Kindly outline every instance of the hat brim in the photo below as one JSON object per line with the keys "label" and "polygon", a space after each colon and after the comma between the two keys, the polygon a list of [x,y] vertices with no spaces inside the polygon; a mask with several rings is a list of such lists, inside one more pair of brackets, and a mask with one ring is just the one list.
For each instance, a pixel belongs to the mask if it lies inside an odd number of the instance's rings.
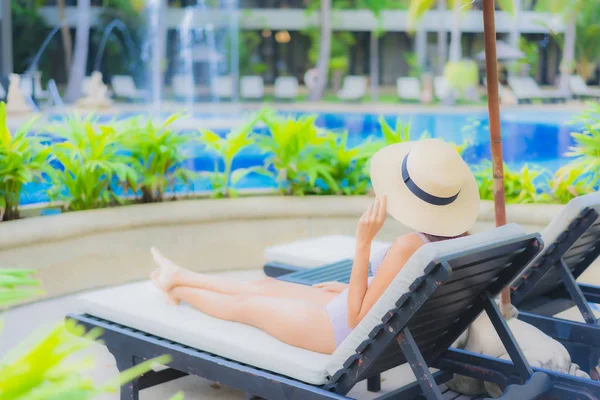
{"label": "hat brim", "polygon": [[464,167],[467,171],[456,171],[467,175],[465,181],[455,201],[448,205],[440,206],[430,204],[422,200],[413,194],[405,184],[402,178],[402,163],[405,157],[416,144],[416,142],[405,142],[387,146],[379,151],[370,160],[370,173],[373,189],[378,196],[387,195],[387,211],[390,215],[401,223],[417,231],[437,236],[452,237],[462,234],[470,230],[478,217],[480,200],[477,184],[473,175],[465,162]]}

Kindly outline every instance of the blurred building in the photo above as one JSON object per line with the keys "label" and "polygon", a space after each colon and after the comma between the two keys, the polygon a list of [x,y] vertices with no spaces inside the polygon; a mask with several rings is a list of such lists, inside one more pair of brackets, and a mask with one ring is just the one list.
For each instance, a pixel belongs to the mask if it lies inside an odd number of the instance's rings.
{"label": "blurred building", "polygon": [[[280,75],[293,75],[301,79],[308,68],[314,67],[314,61],[308,56],[311,45],[311,31],[318,30],[319,20],[318,8],[311,12],[306,9],[311,0],[166,0],[162,20],[166,26],[166,55],[173,54],[169,49],[176,48],[185,6],[192,7],[201,4],[214,5],[234,1],[239,9],[240,45],[251,51],[239,62],[250,64],[247,72],[240,66],[241,74],[260,73],[268,84]],[[409,32],[405,1],[398,0],[399,8],[383,11],[379,22],[369,10],[337,10],[333,13],[332,22],[335,38],[346,59],[346,73],[366,76],[370,73],[371,33],[381,28],[381,33],[377,39],[380,83],[386,85],[394,85],[397,78],[411,73],[411,60],[415,60],[420,71],[431,70],[437,65],[437,31],[441,23],[447,28],[448,49],[450,44],[450,32],[453,16],[451,11],[443,12],[429,11],[420,23],[416,32]],[[562,18],[523,9],[518,13],[518,20],[499,10],[497,14],[496,25],[499,39],[515,43],[514,34],[538,45],[539,62],[533,74],[541,83],[552,83],[559,72],[560,48],[549,34],[549,27],[558,33],[564,30]],[[463,58],[472,58],[483,49],[483,29],[481,11],[476,8],[462,12],[459,21]],[[51,26],[59,23],[55,0],[50,0],[40,11]],[[219,16],[214,13],[199,12],[192,21],[194,27],[200,28]],[[67,11],[68,21],[73,27],[76,20],[76,7],[68,6]],[[100,14],[100,7],[94,7],[93,15]],[[92,23],[99,29],[99,18]],[[93,4],[102,2],[93,0]]]}

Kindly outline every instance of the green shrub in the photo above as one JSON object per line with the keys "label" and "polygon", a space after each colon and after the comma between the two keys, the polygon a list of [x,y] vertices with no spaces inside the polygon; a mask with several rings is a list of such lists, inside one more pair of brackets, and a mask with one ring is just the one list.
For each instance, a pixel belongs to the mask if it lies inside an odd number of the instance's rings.
{"label": "green shrub", "polygon": [[289,117],[280,117],[273,115],[265,115],[263,119],[270,131],[270,135],[254,135],[255,142],[262,151],[268,154],[265,164],[265,169],[269,171],[276,171],[271,173],[278,185],[281,193],[294,195],[317,194],[323,190],[316,183],[321,180],[329,187],[336,187],[337,183],[331,174],[329,167],[319,148],[326,146],[328,138],[318,130],[315,124],[316,116],[301,116],[297,118]]}
{"label": "green shrub", "polygon": [[116,195],[112,186],[118,184],[133,186],[138,179],[137,171],[130,165],[134,162],[131,156],[123,152],[123,131],[117,123],[98,125],[96,117],[90,116],[84,119],[78,116],[74,116],[67,119],[65,123],[52,127],[51,132],[65,141],[52,145],[52,152],[55,157],[62,165],[62,170],[55,170],[51,175],[53,186],[49,192],[51,199],[64,201],[66,210],[75,211],[106,207],[114,203],[121,203],[122,199]]}
{"label": "green shrub", "polygon": [[125,122],[123,127],[122,142],[125,152],[131,155],[132,166],[137,173],[128,175],[130,178],[137,177],[136,181],[128,180],[127,185],[135,194],[140,193],[139,201],[146,203],[163,201],[167,189],[173,187],[176,182],[182,182],[190,185],[198,175],[183,165],[191,157],[185,148],[196,139],[195,135],[189,134],[179,134],[171,128],[171,124],[179,118],[179,113],[171,116],[161,124],[155,124],[150,117],[145,123],[138,117]]}
{"label": "green shrub", "polygon": [[575,197],[595,192],[595,184],[588,178],[586,178],[581,168],[575,167],[563,168],[557,171],[553,177],[548,181],[549,191],[546,195],[547,202],[553,203],[566,204]]}
{"label": "green shrub", "polygon": [[459,96],[463,97],[466,91],[472,88],[477,88],[479,80],[477,63],[471,60],[462,60],[464,61],[452,62],[447,63],[444,69],[444,76],[447,81],[449,86],[456,91]]}
{"label": "green shrub", "polygon": [[[427,131],[422,132],[418,139],[414,139],[412,136],[412,130],[411,121],[404,122],[399,118],[396,119],[396,125],[395,129],[388,124],[383,116],[379,116],[379,123],[382,131],[383,139],[378,145],[379,149],[392,144],[406,142],[413,140],[423,140],[431,137],[431,134]],[[473,138],[475,135],[473,131],[478,125],[480,121],[475,121],[470,124],[462,128],[463,135],[468,137],[460,144],[450,143],[457,151],[461,156],[467,148],[473,144]]]}
{"label": "green shrub", "polygon": [[7,127],[6,118],[5,104],[0,101],[0,220],[11,220],[19,218],[19,202],[23,185],[30,183],[43,181],[44,175],[51,172],[50,161],[50,149],[42,144],[41,140],[38,136],[28,135],[35,120],[31,120],[24,124],[13,136]]}
{"label": "green shrub", "polygon": [[567,156],[575,158],[565,167],[578,170],[582,174],[588,174],[590,181],[593,185],[597,186],[600,181],[600,103],[588,102],[584,111],[573,119],[572,124],[582,124],[584,128],[582,133],[574,132],[571,134],[576,144],[570,148]]}
{"label": "green shrub", "polygon": [[[264,169],[255,167],[232,170],[233,161],[238,154],[249,146],[253,144],[252,135],[252,130],[258,121],[264,118],[266,111],[263,110],[240,128],[230,132],[223,138],[217,134],[209,130],[202,131],[199,140],[208,150],[216,156],[214,164],[214,170],[203,174],[211,181],[212,197],[221,198],[238,196],[235,187],[240,180],[252,172],[256,172],[269,175]],[[220,162],[223,162],[224,166],[223,171],[220,171]]]}
{"label": "green shrub", "polygon": [[368,161],[377,149],[372,142],[368,141],[357,146],[350,148],[347,145],[348,135],[347,131],[342,133],[328,132],[325,146],[323,146],[320,158],[325,164],[329,166],[329,174],[335,184],[331,184],[324,190],[324,194],[360,195],[367,193],[370,183],[369,174],[367,168]]}
{"label": "green shrub", "polygon": [[[515,171],[508,168],[508,166],[504,165],[504,175],[505,199],[507,203],[516,203],[525,204],[530,203],[545,202],[546,197],[539,193],[539,180],[544,174],[544,170],[532,169],[526,164],[520,171]],[[493,200],[494,195],[493,190],[493,179],[492,164],[488,161],[475,168],[474,175],[478,185],[481,200]]]}

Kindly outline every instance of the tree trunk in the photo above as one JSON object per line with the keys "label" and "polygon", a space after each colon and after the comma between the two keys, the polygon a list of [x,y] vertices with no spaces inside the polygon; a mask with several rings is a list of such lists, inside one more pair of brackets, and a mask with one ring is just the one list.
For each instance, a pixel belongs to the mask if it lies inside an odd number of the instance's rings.
{"label": "tree trunk", "polygon": [[74,102],[81,94],[82,83],[85,77],[86,71],[89,41],[90,21],[90,0],[78,0],[77,11],[78,16],[77,23],[75,46],[74,57],[66,89],[65,100],[68,102]]}
{"label": "tree trunk", "polygon": [[61,26],[61,35],[63,43],[64,60],[66,77],[69,79],[71,67],[72,59],[72,53],[73,49],[72,38],[69,25],[67,23],[65,11],[65,0],[57,0],[57,5],[59,14],[59,18]]}
{"label": "tree trunk", "polygon": [[446,0],[438,0],[437,6],[438,12],[440,16],[438,22],[438,75],[443,75],[446,62],[447,58],[447,32],[446,27],[444,22],[445,18],[445,13],[447,10],[447,5]]}
{"label": "tree trunk", "polygon": [[575,55],[576,29],[576,16],[574,12],[571,12],[567,18],[567,24],[565,34],[562,59],[560,67],[560,80],[559,87],[560,91],[566,94],[570,94],[569,85],[569,77],[572,73]]}
{"label": "tree trunk", "polygon": [[331,12],[331,0],[320,0],[321,2],[320,6],[321,40],[317,65],[317,76],[315,84],[310,95],[310,99],[314,101],[319,100],[323,97],[327,84],[331,45],[331,37],[332,33],[331,28],[331,20],[330,16]]}
{"label": "tree trunk", "polygon": [[511,28],[510,37],[510,45],[514,48],[519,49],[520,40],[519,17],[521,9],[521,4],[522,0],[512,0],[513,4],[514,14]]}
{"label": "tree trunk", "polygon": [[372,30],[370,40],[371,38],[370,49],[370,71],[371,91],[372,101],[377,101],[378,99],[379,70],[379,38],[378,33]]}
{"label": "tree trunk", "polygon": [[453,4],[452,15],[451,17],[452,21],[451,31],[450,52],[449,60],[452,62],[460,61],[462,57],[461,34],[460,25],[460,11],[461,3],[457,0],[455,0]]}

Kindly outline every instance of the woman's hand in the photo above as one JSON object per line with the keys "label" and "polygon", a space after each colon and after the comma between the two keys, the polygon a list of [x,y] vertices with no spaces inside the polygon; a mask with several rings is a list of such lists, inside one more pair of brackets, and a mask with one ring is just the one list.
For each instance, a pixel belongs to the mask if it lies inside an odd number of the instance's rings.
{"label": "woman's hand", "polygon": [[340,293],[344,291],[348,286],[348,284],[346,284],[339,282],[325,282],[321,283],[318,283],[312,286],[314,287],[322,289],[329,292]]}
{"label": "woman's hand", "polygon": [[386,218],[387,196],[382,197],[376,197],[375,201],[360,218],[356,233],[356,243],[358,249],[366,246],[370,248],[370,244],[382,227]]}

